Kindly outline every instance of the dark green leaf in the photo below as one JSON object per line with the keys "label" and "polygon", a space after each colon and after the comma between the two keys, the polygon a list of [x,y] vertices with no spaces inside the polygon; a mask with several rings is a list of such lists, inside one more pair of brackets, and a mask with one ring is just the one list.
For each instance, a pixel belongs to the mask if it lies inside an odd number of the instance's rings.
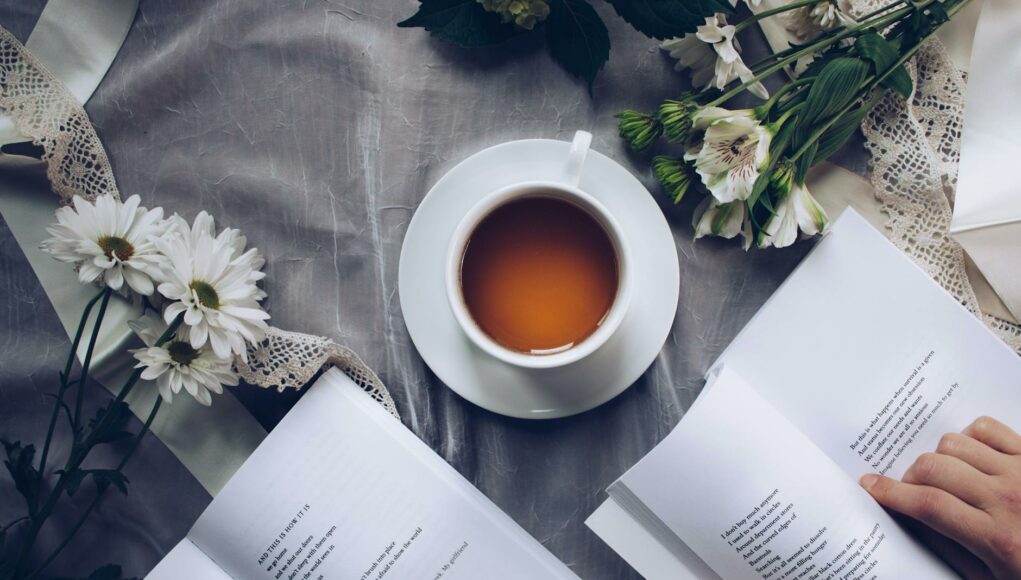
{"label": "dark green leaf", "polygon": [[847,105],[855,96],[869,72],[869,65],[860,59],[849,57],[839,57],[827,63],[811,86],[806,101],[806,106],[800,116],[800,120],[806,120],[813,123],[818,120],[824,120]]}
{"label": "dark green leaf", "polygon": [[441,40],[463,47],[475,47],[493,45],[503,42],[521,31],[512,24],[503,22],[498,14],[486,11],[476,0],[422,0],[417,14],[399,23],[399,27],[422,27]]}
{"label": "dark green leaf", "polygon": [[766,189],[769,183],[771,171],[768,169],[761,172],[754,183],[753,188],[748,198],[747,203],[749,209],[753,209],[758,202],[761,195]]}
{"label": "dark green leaf", "polygon": [[812,166],[828,158],[839,150],[860,125],[871,107],[861,106],[848,112],[838,120],[825,132],[821,136],[817,142],[818,149],[812,159]]}
{"label": "dark green leaf", "polygon": [[20,441],[12,443],[5,439],[0,439],[6,453],[6,459],[4,463],[13,480],[16,490],[24,497],[30,516],[35,514],[39,490],[38,486],[39,476],[38,471],[33,465],[35,450],[33,445],[23,446]]}
{"label": "dark green leaf", "polygon": [[699,26],[705,24],[705,19],[718,12],[733,13],[733,8],[727,0],[608,0],[614,7],[618,14],[640,32],[652,38],[663,40],[693,32]]}
{"label": "dark green leaf", "polygon": [[[901,56],[894,45],[877,33],[871,32],[858,37],[854,46],[856,53],[866,60],[872,63],[874,76],[881,76],[893,67]],[[882,81],[884,85],[892,89],[905,98],[909,97],[912,89],[912,82],[910,76],[903,65],[899,65]]]}
{"label": "dark green leaf", "polygon": [[799,76],[799,78],[806,78],[818,76],[822,71],[825,66],[835,59],[846,55],[848,51],[843,48],[832,48],[814,58]]}
{"label": "dark green leaf", "polygon": [[816,141],[809,145],[804,154],[795,162],[795,183],[804,183],[808,172],[812,165],[820,143]]}
{"label": "dark green leaf", "polygon": [[941,2],[934,2],[921,9],[917,9],[897,24],[887,36],[891,39],[896,39],[902,49],[908,49],[916,45],[925,37],[949,19],[949,15]]}
{"label": "dark green leaf", "polygon": [[127,485],[130,481],[120,471],[109,469],[96,469],[92,470],[87,470],[95,483],[98,489],[102,490],[110,485],[114,485],[121,493],[126,494],[128,493]]}
{"label": "dark green leaf", "polygon": [[[126,430],[131,414],[128,404],[116,401],[112,401],[98,410],[95,416],[88,421],[88,429],[95,443],[105,443],[122,439],[131,435]],[[106,417],[102,430],[97,432],[96,428],[104,421],[104,417]]]}
{"label": "dark green leaf", "polygon": [[68,472],[59,469],[56,473],[64,477],[65,481],[66,481],[65,486],[68,496],[73,496],[79,489],[82,482],[87,475],[87,471],[79,469]]}
{"label": "dark green leaf", "polygon": [[807,143],[814,131],[834,114],[841,110],[853,100],[869,72],[869,64],[858,58],[843,56],[829,61],[821,70],[809,89],[804,108],[798,115],[797,125],[792,143],[792,149],[797,150]]}
{"label": "dark green leaf", "polygon": [[550,0],[550,14],[545,24],[547,46],[554,59],[568,72],[584,80],[587,84],[590,92],[594,79],[609,58],[610,44],[609,34],[602,20],[592,7],[584,0]]}

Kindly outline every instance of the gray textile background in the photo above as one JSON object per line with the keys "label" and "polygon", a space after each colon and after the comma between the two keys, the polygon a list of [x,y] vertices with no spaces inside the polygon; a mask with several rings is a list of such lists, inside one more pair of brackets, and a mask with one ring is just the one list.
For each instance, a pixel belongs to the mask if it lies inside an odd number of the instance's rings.
{"label": "gray textile background", "polygon": [[[592,0],[609,25],[614,49],[590,99],[582,85],[557,68],[536,39],[520,39],[494,50],[462,51],[432,40],[421,30],[398,29],[394,24],[414,12],[415,0],[308,0],[301,2],[144,0],[124,47],[87,109],[111,157],[122,193],[191,217],[204,207],[223,224],[239,228],[267,255],[267,306],[277,327],[329,336],[357,351],[388,385],[407,426],[584,579],[626,579],[638,576],[582,524],[604,497],[603,489],[669,432],[700,392],[703,372],[808,250],[809,243],[784,251],[743,252],[736,243],[716,240],[692,241],[691,203],[663,207],[673,227],[681,264],[681,297],[674,328],[659,359],[629,391],[595,411],[564,420],[530,422],[493,415],[461,400],[431,375],[408,338],[396,292],[398,256],[407,225],[419,201],[438,178],[472,152],[503,141],[534,137],[568,140],[577,128],[594,132],[596,148],[630,168],[658,195],[644,160],[627,153],[615,133],[613,113],[622,108],[650,109],[686,83],[652,42],[623,23],[603,1]],[[52,572],[83,574],[108,560],[124,564],[126,573],[142,575],[185,533],[210,498],[159,442],[150,437],[127,471],[134,485],[128,498],[111,497]],[[39,441],[55,374],[69,346],[56,317],[5,224],[0,223],[0,433]],[[243,387],[233,390],[269,429],[297,397]],[[41,9],[42,1],[2,0],[0,22],[24,41]],[[5,476],[0,477],[0,523],[21,507]],[[864,156],[857,150],[843,155],[843,164],[862,173]],[[64,517],[47,534],[47,541],[59,542]],[[743,41],[751,51],[761,50],[762,42],[753,34]],[[90,395],[93,406],[104,399],[97,387]]]}

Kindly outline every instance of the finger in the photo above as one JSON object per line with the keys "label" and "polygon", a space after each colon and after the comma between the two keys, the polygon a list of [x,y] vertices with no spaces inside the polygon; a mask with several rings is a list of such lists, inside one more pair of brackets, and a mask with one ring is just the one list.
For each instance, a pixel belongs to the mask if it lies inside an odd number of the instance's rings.
{"label": "finger", "polygon": [[943,535],[961,544],[974,553],[981,554],[984,548],[981,539],[992,523],[988,514],[969,505],[962,500],[943,490],[928,486],[904,483],[887,477],[873,474],[867,474],[861,478],[861,485],[883,506],[921,522]]}
{"label": "finger", "polygon": [[959,544],[936,532],[915,520],[899,516],[898,520],[913,534],[917,537],[961,576],[969,580],[996,580],[988,568],[979,558]]}
{"label": "finger", "polygon": [[947,433],[941,439],[935,451],[940,454],[958,458],[986,474],[991,475],[999,475],[1009,471],[1010,461],[1008,456],[969,436],[958,433]]}
{"label": "finger", "polygon": [[902,479],[903,483],[931,486],[945,491],[979,509],[985,509],[992,498],[988,491],[991,487],[989,477],[958,458],[934,453],[924,453],[908,468]]}
{"label": "finger", "polygon": [[996,450],[1009,455],[1021,455],[1021,437],[1009,427],[990,417],[980,417],[965,429],[963,433],[987,445]]}

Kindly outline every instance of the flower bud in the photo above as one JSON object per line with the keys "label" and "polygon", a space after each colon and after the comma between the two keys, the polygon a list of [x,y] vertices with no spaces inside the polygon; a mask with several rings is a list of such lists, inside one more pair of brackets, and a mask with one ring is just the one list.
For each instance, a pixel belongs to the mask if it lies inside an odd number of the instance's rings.
{"label": "flower bud", "polygon": [[664,134],[667,140],[672,143],[686,143],[691,131],[693,114],[697,111],[697,105],[688,99],[683,100],[667,100],[659,107],[659,117],[664,129]]}
{"label": "flower bud", "polygon": [[667,156],[655,156],[652,161],[653,172],[675,204],[680,202],[691,186],[692,182],[692,168],[682,160]]}
{"label": "flower bud", "polygon": [[619,119],[619,136],[627,141],[633,150],[640,152],[646,151],[663,132],[663,126],[655,116],[630,110],[625,110],[614,115]]}

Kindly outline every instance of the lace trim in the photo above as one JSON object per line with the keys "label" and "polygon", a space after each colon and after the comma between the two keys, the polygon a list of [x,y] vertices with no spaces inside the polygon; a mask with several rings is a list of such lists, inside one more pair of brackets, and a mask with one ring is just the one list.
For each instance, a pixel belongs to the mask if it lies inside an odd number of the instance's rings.
{"label": "lace trim", "polygon": [[[325,364],[332,364],[344,372],[389,412],[399,418],[394,402],[380,379],[352,350],[336,344],[328,338],[286,331],[270,327],[267,332],[266,339],[257,345],[248,345],[248,362],[235,358],[235,368],[246,382],[264,387],[275,386],[280,393],[289,388],[299,389],[311,380]],[[279,353],[287,353],[287,357],[281,357]]]}
{"label": "lace trim", "polygon": [[907,66],[915,83],[913,95],[906,100],[888,94],[868,116],[862,126],[866,148],[870,155],[871,180],[883,212],[887,215],[891,241],[921,267],[938,283],[1015,350],[1021,353],[1021,326],[980,312],[977,298],[966,273],[963,248],[948,235],[958,170],[966,84],[966,75],[953,64],[941,42],[934,38],[924,46]]}
{"label": "lace trim", "polygon": [[[43,159],[47,165],[47,174],[53,189],[66,204],[77,195],[92,201],[100,194],[112,194],[119,199],[119,192],[108,156],[84,109],[62,83],[49,72],[9,31],[0,26],[0,110],[13,120],[18,130],[44,149]],[[394,402],[381,380],[354,352],[325,338],[270,328],[263,343],[249,347],[249,363],[236,358],[235,367],[246,382],[265,388],[274,387],[281,391],[290,388],[300,389],[326,364],[333,364],[341,369],[389,412],[399,418]]]}
{"label": "lace trim", "polygon": [[109,193],[119,198],[119,193],[107,154],[83,108],[60,81],[53,76],[9,31],[0,26],[0,109],[12,119],[20,133],[31,138],[33,143],[44,148],[43,159],[47,165],[47,176],[54,190],[67,204],[76,194],[92,201],[98,194]]}

